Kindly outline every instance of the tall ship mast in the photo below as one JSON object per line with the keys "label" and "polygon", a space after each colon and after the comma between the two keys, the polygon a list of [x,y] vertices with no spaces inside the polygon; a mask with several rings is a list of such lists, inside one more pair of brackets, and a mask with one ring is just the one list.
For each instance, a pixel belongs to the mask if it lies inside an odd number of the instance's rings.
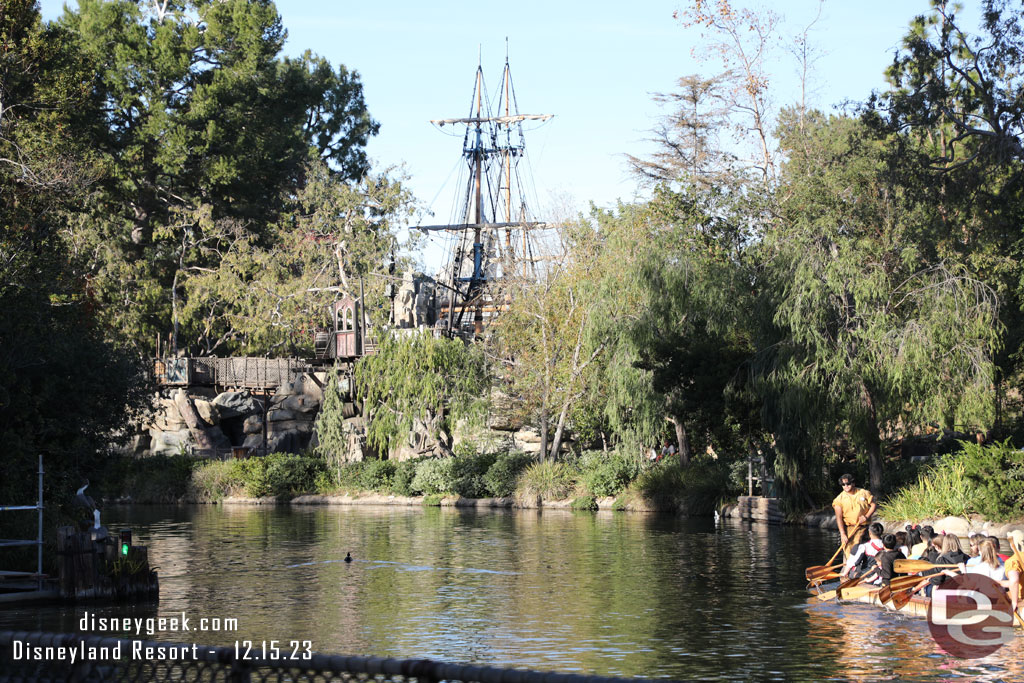
{"label": "tall ship mast", "polygon": [[469,115],[465,117],[431,120],[439,128],[449,125],[465,126],[462,155],[465,182],[460,202],[455,208],[452,222],[444,225],[422,225],[414,227],[426,232],[443,231],[449,235],[447,265],[435,281],[438,288],[438,325],[450,335],[479,336],[484,333],[485,322],[496,315],[506,303],[499,284],[516,277],[530,278],[535,259],[528,233],[549,224],[535,220],[528,208],[526,183],[519,164],[527,159],[523,122],[550,120],[552,114],[523,114],[518,111],[509,64],[506,57],[496,111],[492,111],[485,90],[482,66],[477,68]]}

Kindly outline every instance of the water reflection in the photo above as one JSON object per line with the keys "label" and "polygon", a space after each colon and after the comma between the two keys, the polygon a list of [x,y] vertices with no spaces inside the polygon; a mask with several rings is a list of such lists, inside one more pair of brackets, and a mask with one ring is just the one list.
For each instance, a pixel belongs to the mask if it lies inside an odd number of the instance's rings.
{"label": "water reflection", "polygon": [[[803,567],[819,563],[835,549],[833,536],[817,530],[746,525],[715,527],[711,521],[626,513],[345,507],[280,508],[206,506],[191,508],[126,508],[109,511],[111,528],[130,525],[161,573],[160,605],[0,610],[0,628],[76,631],[86,609],[100,616],[156,617],[185,613],[194,625],[201,617],[238,618],[239,630],[157,633],[156,639],[231,645],[237,640],[310,640],[319,651],[397,657],[420,657],[607,675],[715,679],[877,679],[1021,678],[1021,641],[1014,642],[984,661],[960,662],[938,651],[924,623],[882,613],[868,606],[809,603],[803,580]],[[355,561],[342,562],[348,551]]]}

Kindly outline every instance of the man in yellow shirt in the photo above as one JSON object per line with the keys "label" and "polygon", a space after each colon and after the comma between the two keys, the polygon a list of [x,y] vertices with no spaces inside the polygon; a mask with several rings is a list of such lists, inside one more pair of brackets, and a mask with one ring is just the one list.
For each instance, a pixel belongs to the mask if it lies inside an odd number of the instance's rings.
{"label": "man in yellow shirt", "polygon": [[843,474],[838,481],[844,490],[833,500],[832,505],[836,515],[836,521],[844,551],[844,555],[848,557],[852,546],[857,542],[857,538],[849,538],[848,534],[858,528],[864,530],[877,507],[869,490],[857,488],[853,476],[849,474]]}

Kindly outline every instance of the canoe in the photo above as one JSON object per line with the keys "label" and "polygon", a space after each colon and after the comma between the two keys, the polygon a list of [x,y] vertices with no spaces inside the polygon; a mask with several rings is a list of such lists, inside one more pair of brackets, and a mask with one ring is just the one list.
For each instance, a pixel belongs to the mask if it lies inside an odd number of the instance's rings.
{"label": "canoe", "polygon": [[[873,605],[891,612],[896,612],[913,618],[926,618],[930,599],[920,595],[916,595],[899,610],[894,609],[891,601],[883,605],[878,598],[878,589],[852,598],[845,598],[837,602],[844,603],[859,603]],[[838,585],[837,581],[830,584],[824,584],[819,587],[820,591],[811,589],[813,595],[835,589]]]}

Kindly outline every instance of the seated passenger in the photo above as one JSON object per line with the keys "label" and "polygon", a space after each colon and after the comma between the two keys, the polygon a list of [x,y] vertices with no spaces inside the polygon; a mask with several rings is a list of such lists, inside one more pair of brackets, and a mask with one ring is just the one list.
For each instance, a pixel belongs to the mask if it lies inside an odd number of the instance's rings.
{"label": "seated passenger", "polygon": [[987,539],[992,542],[996,550],[998,558],[1004,563],[1008,560],[1010,556],[1006,554],[1000,553],[1000,540],[998,537],[989,535]]}
{"label": "seated passenger", "polygon": [[932,564],[936,563],[938,557],[941,553],[941,550],[944,537],[943,535],[933,535],[929,546],[922,555],[922,559],[924,559]]}
{"label": "seated passenger", "polygon": [[967,564],[966,573],[982,574],[987,576],[998,582],[1003,582],[1006,578],[1003,562],[999,558],[994,545],[986,536],[980,545],[979,554],[980,562],[973,564],[969,562]]}
{"label": "seated passenger", "polygon": [[930,527],[927,531],[914,525],[908,533],[909,534],[910,552],[908,556],[911,559],[920,559],[930,543],[931,537]]}
{"label": "seated passenger", "polygon": [[[902,552],[905,560],[909,556],[910,552],[909,547],[909,537],[907,531],[898,531],[894,534],[896,541],[896,548]],[[884,536],[883,541],[884,543]]]}
{"label": "seated passenger", "polygon": [[886,534],[882,539],[884,549],[875,556],[875,560],[878,567],[878,579],[874,582],[879,584],[888,585],[896,575],[894,564],[897,559],[905,559],[905,553],[897,547],[898,541],[896,535],[892,534]]}
{"label": "seated passenger", "polygon": [[840,575],[840,579],[854,578],[874,568],[874,556],[883,549],[881,537],[885,530],[881,523],[875,522],[868,526],[869,538],[867,542],[859,544],[851,553]]}
{"label": "seated passenger", "polygon": [[954,534],[946,534],[942,539],[942,552],[933,563],[941,565],[960,565],[959,569],[949,569],[951,568],[929,570],[925,575],[933,575],[930,581],[933,586],[942,584],[948,577],[964,572],[966,562],[969,558],[967,554],[963,552],[958,537]]}

